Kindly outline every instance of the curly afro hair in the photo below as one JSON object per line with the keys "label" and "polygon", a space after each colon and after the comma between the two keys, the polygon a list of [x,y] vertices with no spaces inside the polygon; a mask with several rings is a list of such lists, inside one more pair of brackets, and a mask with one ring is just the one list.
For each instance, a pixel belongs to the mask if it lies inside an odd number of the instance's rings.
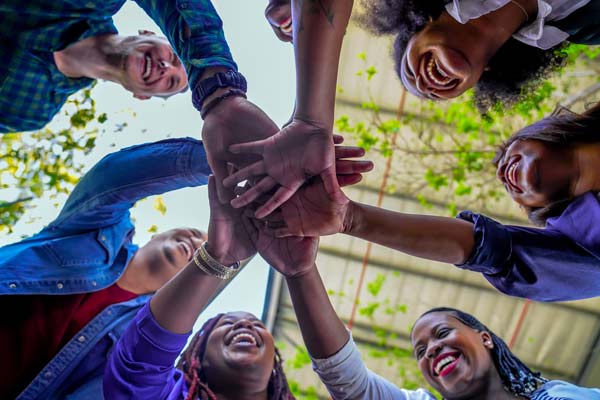
{"label": "curly afro hair", "polygon": [[[520,42],[512,38],[502,46],[492,58],[475,87],[475,104],[481,113],[485,113],[497,104],[508,107],[525,98],[527,93],[539,86],[552,72],[565,65],[567,56],[563,49],[568,43],[564,42],[548,50],[543,50]],[[401,61],[409,40],[416,33],[423,29],[429,21],[437,19],[445,9],[448,0],[361,0],[365,11],[356,18],[360,26],[377,35],[396,35],[393,47],[393,55],[396,65],[396,73],[400,76]]]}

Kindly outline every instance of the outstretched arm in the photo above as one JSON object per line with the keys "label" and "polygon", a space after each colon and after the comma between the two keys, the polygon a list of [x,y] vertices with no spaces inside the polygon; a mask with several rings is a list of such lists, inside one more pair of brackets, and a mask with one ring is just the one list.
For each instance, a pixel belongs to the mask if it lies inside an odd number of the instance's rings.
{"label": "outstretched arm", "polygon": [[[176,372],[174,362],[185,344],[190,331],[199,315],[223,285],[223,280],[198,267],[192,260],[182,271],[157,292],[148,305],[143,308],[129,325],[109,358],[104,374],[104,392],[106,397],[112,399],[129,399],[134,392],[136,398],[167,398],[177,384],[181,384],[181,380],[173,379]],[[210,179],[209,186],[209,198],[211,206],[211,216],[207,241],[205,245],[207,252],[222,264],[228,265],[254,255],[256,251],[245,230],[239,213],[227,205],[223,206],[217,201],[214,178]]]}
{"label": "outstretched arm", "polygon": [[129,147],[108,155],[101,160],[88,172],[83,176],[70,195],[58,217],[49,225],[49,229],[74,230],[94,229],[116,223],[125,216],[136,201],[151,195],[155,195],[185,187],[192,187],[205,184],[211,171],[207,161],[203,143],[195,139],[182,138],[180,139],[170,139]]}
{"label": "outstretched arm", "polygon": [[337,196],[340,190],[335,178],[335,166],[331,136],[332,132],[337,74],[341,46],[352,8],[352,0],[293,0],[292,4],[293,34],[296,62],[296,79],[297,89],[295,113],[292,122],[274,136],[267,139],[250,143],[231,145],[230,151],[237,154],[254,154],[262,157],[261,161],[239,171],[224,182],[226,186],[232,187],[237,183],[252,176],[266,175],[257,185],[254,191],[248,192],[231,203],[236,207],[242,207],[252,202],[262,194],[275,189],[273,196],[257,210],[256,217],[261,218],[269,214],[291,197],[307,178],[314,176],[320,176],[331,196]]}
{"label": "outstretched arm", "polygon": [[280,236],[294,235],[309,236],[343,233],[373,242],[422,258],[451,263],[463,263],[473,250],[474,242],[473,226],[472,222],[443,217],[399,213],[351,201],[344,195],[338,199],[330,197],[322,182],[317,179],[302,188],[285,204],[281,208],[281,212],[273,215],[273,226],[282,225],[284,226],[273,230],[273,234]]}
{"label": "outstretched arm", "polygon": [[366,368],[347,330],[335,312],[314,262],[316,254],[318,239],[313,237],[298,237],[276,238],[270,235],[264,223],[253,219],[247,220],[251,227],[252,237],[260,253],[272,266],[285,275],[294,308],[305,344],[313,360],[314,368],[328,389],[333,399],[385,399],[390,398],[406,400],[432,400],[431,396],[422,390],[408,391],[398,388],[386,380]]}
{"label": "outstretched arm", "polygon": [[581,299],[600,295],[600,268],[600,254],[596,231],[595,219],[588,216],[600,213],[600,203],[594,194],[588,194],[576,200],[559,222],[550,223],[547,229],[503,225],[485,216],[470,212],[463,212],[456,218],[399,213],[354,202],[345,197],[340,201],[330,198],[320,181],[316,181],[304,187],[284,205],[278,213],[269,218],[270,232],[278,236],[296,235],[309,236],[333,234],[340,232],[374,242],[417,257],[454,264],[461,268],[481,273],[496,288],[506,294],[541,301],[561,301]]}

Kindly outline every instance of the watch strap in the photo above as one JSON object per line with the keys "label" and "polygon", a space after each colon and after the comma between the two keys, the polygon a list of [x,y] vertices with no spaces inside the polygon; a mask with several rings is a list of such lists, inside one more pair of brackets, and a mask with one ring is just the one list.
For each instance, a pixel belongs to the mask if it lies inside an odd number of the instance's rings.
{"label": "watch strap", "polygon": [[192,98],[193,105],[198,111],[202,112],[202,106],[206,98],[215,92],[217,89],[227,87],[245,92],[247,91],[247,82],[244,76],[237,71],[229,70],[229,71],[217,73],[210,77],[202,80],[197,84],[193,91]]}

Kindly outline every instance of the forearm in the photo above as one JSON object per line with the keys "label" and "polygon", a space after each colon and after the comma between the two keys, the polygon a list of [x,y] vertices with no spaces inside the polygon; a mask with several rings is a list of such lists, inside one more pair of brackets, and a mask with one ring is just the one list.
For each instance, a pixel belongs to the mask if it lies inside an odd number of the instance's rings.
{"label": "forearm", "polygon": [[326,358],[338,352],[347,342],[349,338],[348,332],[334,310],[316,266],[305,273],[296,277],[286,279],[293,305],[306,347],[313,358]]}
{"label": "forearm", "polygon": [[188,333],[192,328],[199,315],[214,297],[215,293],[222,287],[224,281],[203,272],[191,261],[183,270],[157,292],[150,302],[150,307],[155,320],[165,329],[174,333]]}
{"label": "forearm", "polygon": [[69,196],[60,214],[49,226],[64,229],[82,229],[97,228],[99,223],[105,225],[114,224],[126,214],[136,201],[146,197],[185,187],[193,187],[206,184],[211,171],[207,161],[203,143],[197,140],[188,138],[163,140],[129,147],[108,155],[96,164],[80,181]]}
{"label": "forearm", "polygon": [[292,0],[293,29],[296,64],[296,76],[297,92],[295,118],[311,122],[329,131],[332,129],[333,122],[337,75],[341,46],[351,13],[353,0]]}
{"label": "forearm", "polygon": [[351,202],[348,209],[348,215],[344,233],[406,253],[410,255],[431,260],[457,264],[463,263],[473,251],[474,245],[474,239],[473,224],[467,221],[453,218],[422,215],[404,214],[362,204]]}

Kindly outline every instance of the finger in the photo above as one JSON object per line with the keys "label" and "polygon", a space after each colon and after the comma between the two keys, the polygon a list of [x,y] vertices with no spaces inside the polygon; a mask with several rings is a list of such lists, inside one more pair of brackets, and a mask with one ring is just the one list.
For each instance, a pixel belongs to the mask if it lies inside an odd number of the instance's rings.
{"label": "finger", "polygon": [[269,190],[277,184],[271,177],[267,176],[240,196],[235,198],[231,201],[231,205],[235,208],[243,207],[251,203],[256,199],[263,193]]}
{"label": "finger", "polygon": [[347,175],[337,175],[337,177],[338,183],[340,187],[350,186],[359,183],[362,179],[362,175],[360,174],[351,174]]}
{"label": "finger", "polygon": [[340,144],[344,141],[344,137],[341,135],[337,134],[333,134],[333,138],[334,144]]}
{"label": "finger", "polygon": [[223,185],[229,188],[233,187],[239,183],[252,177],[258,175],[264,175],[266,171],[265,164],[263,160],[254,163],[248,166],[243,168],[228,176],[223,180]]}
{"label": "finger", "polygon": [[234,144],[229,147],[229,151],[235,154],[246,153],[262,155],[264,150],[264,140],[258,140],[258,141],[243,143]]}
{"label": "finger", "polygon": [[341,202],[345,201],[345,196],[341,190],[339,185],[337,179],[334,168],[328,168],[320,174],[324,187],[326,191],[330,197],[334,202]]}
{"label": "finger", "polygon": [[271,213],[280,206],[286,201],[295,193],[297,189],[291,189],[281,186],[273,195],[267,202],[257,209],[255,214],[256,218],[263,218]]}
{"label": "finger", "polygon": [[336,173],[339,175],[355,174],[360,173],[364,173],[373,170],[373,163],[369,161],[342,160],[336,160]]}
{"label": "finger", "polygon": [[214,160],[218,162],[211,166],[215,182],[218,200],[221,204],[227,204],[234,196],[233,191],[223,186],[222,181],[227,177],[228,173],[228,163],[224,161],[220,161]]}
{"label": "finger", "polygon": [[335,159],[346,158],[351,158],[360,157],[364,156],[365,152],[364,148],[353,146],[335,146]]}
{"label": "finger", "polygon": [[215,175],[210,175],[208,181],[208,189],[209,205],[213,205],[214,203],[219,201],[218,196],[216,192],[216,180],[214,176]]}

